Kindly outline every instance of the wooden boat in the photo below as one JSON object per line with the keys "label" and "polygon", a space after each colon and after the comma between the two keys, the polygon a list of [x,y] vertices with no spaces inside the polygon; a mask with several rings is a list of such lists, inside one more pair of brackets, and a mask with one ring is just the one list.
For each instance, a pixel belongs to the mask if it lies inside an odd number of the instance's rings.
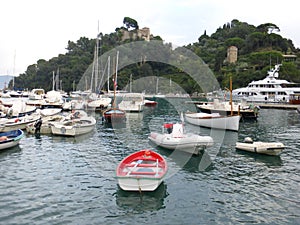
{"label": "wooden boat", "polygon": [[[151,141],[158,146],[160,146],[164,148],[173,150],[177,149],[183,151],[193,154],[198,155],[200,151],[201,150],[205,149],[205,148],[213,145],[213,139],[209,136],[202,136],[194,134],[185,133],[184,131],[184,127],[182,123],[177,123],[173,124],[164,124],[163,129],[163,133],[151,132],[148,138]],[[169,133],[165,133],[165,128],[167,129]]]}
{"label": "wooden boat", "polygon": [[144,105],[148,107],[153,107],[157,105],[157,101],[150,100],[146,99],[144,99]]}
{"label": "wooden boat", "polygon": [[[114,80],[113,78],[114,84],[114,89],[113,96],[112,107],[111,108],[104,111],[103,114],[103,118],[104,122],[111,124],[125,123],[126,121],[126,113],[125,111],[121,109],[116,107],[116,91],[117,85],[116,81],[117,75],[117,64],[116,66],[116,71],[114,74]],[[118,53],[120,52],[117,52],[117,60],[118,58]]]}
{"label": "wooden boat", "polygon": [[61,122],[54,122],[51,126],[51,128],[52,134],[56,135],[69,136],[76,136],[88,133],[92,131],[95,128],[96,122],[95,118],[91,116],[88,116],[82,112],[84,114],[80,114],[82,113],[78,111],[73,114],[73,115],[70,120],[65,120]]}
{"label": "wooden boat", "polygon": [[122,123],[126,122],[126,112],[120,109],[116,108],[111,108],[103,112],[103,117],[105,122],[108,123],[112,124],[115,123]]}
{"label": "wooden boat", "polygon": [[236,149],[241,150],[258,153],[262,154],[273,155],[278,155],[282,152],[285,147],[283,143],[277,142],[252,142],[254,141],[250,138],[249,137],[245,138],[244,142],[237,142],[236,145]]}
{"label": "wooden boat", "polygon": [[223,116],[218,113],[214,113],[210,114],[206,113],[191,113],[187,112],[185,115],[185,120],[189,123],[200,126],[210,128],[227,130],[238,131],[239,127],[239,123],[241,116],[242,115],[224,116]]}
{"label": "wooden boat", "polygon": [[130,155],[123,159],[119,164],[116,171],[116,174],[120,188],[126,191],[153,191],[157,189],[162,182],[166,174],[168,169],[166,160],[159,154],[153,151],[149,150],[141,150]]}
{"label": "wooden boat", "polygon": [[13,147],[18,145],[20,141],[24,135],[23,131],[20,129],[16,130],[14,130],[6,132],[0,132],[0,150],[1,150]]}

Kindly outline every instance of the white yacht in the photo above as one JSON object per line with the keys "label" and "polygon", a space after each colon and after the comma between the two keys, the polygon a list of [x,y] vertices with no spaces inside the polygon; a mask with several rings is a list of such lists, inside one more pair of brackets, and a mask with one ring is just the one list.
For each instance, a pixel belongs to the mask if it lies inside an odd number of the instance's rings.
{"label": "white yacht", "polygon": [[262,80],[254,81],[250,82],[247,87],[239,88],[232,91],[233,99],[237,100],[242,98],[248,102],[261,102],[268,103],[266,102],[275,103],[288,103],[291,96],[295,94],[300,94],[300,87],[295,85],[295,83],[284,80],[277,79],[279,75],[279,69],[282,64],[277,64],[274,68],[268,71],[268,76]]}
{"label": "white yacht", "polygon": [[144,108],[144,93],[126,93],[125,95],[124,93],[122,100],[119,104],[119,108],[127,112],[142,112]]}

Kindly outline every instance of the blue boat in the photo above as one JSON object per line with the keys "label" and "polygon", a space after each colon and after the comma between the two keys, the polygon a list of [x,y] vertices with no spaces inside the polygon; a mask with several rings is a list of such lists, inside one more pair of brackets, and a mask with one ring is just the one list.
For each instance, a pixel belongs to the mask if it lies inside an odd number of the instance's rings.
{"label": "blue boat", "polygon": [[18,145],[20,141],[24,135],[24,132],[20,129],[16,130],[14,130],[6,132],[0,132],[0,150],[7,149]]}

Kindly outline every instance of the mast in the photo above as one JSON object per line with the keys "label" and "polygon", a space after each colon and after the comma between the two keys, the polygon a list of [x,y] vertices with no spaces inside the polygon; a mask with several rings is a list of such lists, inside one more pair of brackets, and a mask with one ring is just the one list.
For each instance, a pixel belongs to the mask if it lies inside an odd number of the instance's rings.
{"label": "mast", "polygon": [[230,100],[231,112],[231,116],[233,116],[233,110],[232,97],[232,78],[230,75]]}
{"label": "mast", "polygon": [[110,56],[108,56],[108,72],[107,85],[107,92],[109,93],[110,92],[109,88],[109,84],[110,70]]}
{"label": "mast", "polygon": [[130,81],[129,85],[130,83],[130,89],[129,91],[131,94],[132,90],[132,73],[130,76]]}
{"label": "mast", "polygon": [[52,90],[54,90],[55,86],[55,72],[53,71],[52,79],[53,85],[52,86]]}

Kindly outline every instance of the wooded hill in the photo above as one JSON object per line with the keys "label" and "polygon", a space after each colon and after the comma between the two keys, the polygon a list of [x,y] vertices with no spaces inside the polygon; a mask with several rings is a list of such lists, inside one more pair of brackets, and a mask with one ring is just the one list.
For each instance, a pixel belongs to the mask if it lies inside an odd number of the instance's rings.
{"label": "wooded hill", "polygon": [[[296,49],[292,41],[285,38],[279,35],[280,29],[275,24],[269,23],[262,24],[256,27],[245,22],[241,22],[235,19],[219,28],[214,33],[209,36],[205,32],[199,38],[197,42],[184,46],[200,57],[209,67],[213,72],[222,88],[229,86],[229,77],[233,76],[233,88],[245,86],[252,80],[257,80],[265,77],[268,69],[278,63],[282,63],[280,74],[280,79],[286,79],[300,84],[300,49]],[[36,64],[29,65],[24,73],[15,78],[15,89],[24,89],[43,88],[47,91],[52,90],[52,83],[53,71],[59,70],[59,77],[62,89],[68,92],[76,89],[76,85],[94,59],[94,52],[97,39],[90,39],[86,37],[81,37],[75,42],[69,40],[66,48],[67,52],[52,58],[48,61],[43,59],[39,59]],[[125,67],[118,72],[118,88],[122,89],[129,83],[131,73],[133,80],[148,76],[155,76],[172,80],[172,82],[180,85],[187,93],[202,92],[202,90],[192,78],[179,69],[173,66],[157,62],[147,61],[140,63],[135,63]],[[122,30],[131,30],[133,32],[138,29],[138,23],[129,17],[125,17],[123,23],[126,26],[117,28],[115,32],[108,34],[104,34],[100,33],[99,55],[103,54],[125,43],[136,41],[141,41],[144,39],[137,37],[122,41]],[[230,63],[226,61],[228,46],[236,46],[238,49],[238,60],[234,63]],[[285,61],[284,55],[296,55],[298,60],[292,61]],[[161,43],[171,51],[173,51],[171,43]],[[151,36],[151,40],[163,40],[160,36]],[[146,91],[146,93],[153,92],[153,88]],[[9,87],[12,88],[11,82]]]}

